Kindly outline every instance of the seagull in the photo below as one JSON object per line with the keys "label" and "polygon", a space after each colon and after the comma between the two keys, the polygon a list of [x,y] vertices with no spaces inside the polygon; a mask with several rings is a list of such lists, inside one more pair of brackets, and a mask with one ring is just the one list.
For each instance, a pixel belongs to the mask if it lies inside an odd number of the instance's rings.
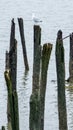
{"label": "seagull", "polygon": [[35,23],[42,22],[42,20],[41,20],[35,16],[34,12],[32,15],[32,19]]}

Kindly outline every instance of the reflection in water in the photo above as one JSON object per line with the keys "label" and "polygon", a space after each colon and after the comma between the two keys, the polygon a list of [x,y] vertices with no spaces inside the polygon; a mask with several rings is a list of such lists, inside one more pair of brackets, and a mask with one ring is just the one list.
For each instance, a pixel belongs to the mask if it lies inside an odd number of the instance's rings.
{"label": "reflection in water", "polygon": [[24,128],[27,130],[29,129],[29,103],[30,91],[31,93],[30,89],[31,89],[30,85],[28,85],[30,81],[31,82],[29,78],[30,77],[31,77],[29,72],[28,71],[24,71],[26,72],[22,73],[21,77],[21,81],[20,79],[18,83],[18,88],[19,102],[19,115],[20,119],[19,117],[20,122],[20,126],[21,130]]}
{"label": "reflection in water", "polygon": [[25,70],[23,80],[22,84],[23,82],[23,85],[26,85],[27,83],[28,78],[29,74],[29,71]]}

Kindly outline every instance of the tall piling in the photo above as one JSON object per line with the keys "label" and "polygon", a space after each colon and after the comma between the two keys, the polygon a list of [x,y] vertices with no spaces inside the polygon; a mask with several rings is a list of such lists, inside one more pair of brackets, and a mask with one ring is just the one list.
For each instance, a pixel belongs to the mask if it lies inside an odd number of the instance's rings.
{"label": "tall piling", "polygon": [[20,33],[22,45],[23,53],[24,63],[26,71],[27,70],[29,70],[28,59],[27,58],[27,54],[25,42],[24,31],[23,19],[22,18],[18,18],[18,21]]}
{"label": "tall piling", "polygon": [[59,129],[62,130],[67,130],[68,129],[67,126],[67,119],[66,104],[65,89],[65,69],[64,54],[64,50],[62,36],[62,32],[63,31],[59,30],[57,36],[56,45],[56,49],[55,53],[56,57],[56,66],[57,76],[57,80],[58,94],[58,109],[59,123]]}
{"label": "tall piling", "polygon": [[43,45],[42,55],[41,62],[41,79],[40,83],[41,81],[40,86],[40,130],[44,130],[44,118],[45,104],[45,98],[46,90],[47,78],[47,74],[49,62],[52,49],[52,44],[48,43],[47,45],[47,43]]}
{"label": "tall piling", "polygon": [[70,36],[70,54],[69,58],[70,56],[69,63],[69,80],[68,78],[69,82],[72,82],[73,84],[73,32]]}
{"label": "tall piling", "polygon": [[10,45],[9,52],[6,51],[6,63],[5,70],[4,74],[7,88],[8,96],[8,104],[7,109],[8,125],[8,130],[19,130],[19,115],[18,102],[18,98],[16,86],[17,84],[16,85],[17,77],[17,40],[15,38],[15,28],[14,19],[12,22],[11,30],[10,41]]}
{"label": "tall piling", "polygon": [[10,41],[9,54],[9,65],[10,73],[12,84],[12,89],[15,90],[16,90],[16,84],[17,70],[17,42],[15,38],[15,24],[14,19],[12,19],[11,24],[11,28],[10,37]]}
{"label": "tall piling", "polygon": [[34,51],[33,55],[34,53],[33,58],[33,77],[32,81],[33,79],[32,84],[32,94],[30,98],[30,121],[29,119],[30,123],[29,121],[30,126],[30,130],[40,130],[40,96],[39,91],[40,93],[39,89],[40,81],[40,65],[41,51],[41,30],[40,26],[36,25],[34,25]]}
{"label": "tall piling", "polygon": [[41,29],[38,25],[34,25],[34,47],[33,60],[33,90],[31,91],[35,92],[38,88],[39,90],[39,86],[40,72],[40,66],[41,52]]}

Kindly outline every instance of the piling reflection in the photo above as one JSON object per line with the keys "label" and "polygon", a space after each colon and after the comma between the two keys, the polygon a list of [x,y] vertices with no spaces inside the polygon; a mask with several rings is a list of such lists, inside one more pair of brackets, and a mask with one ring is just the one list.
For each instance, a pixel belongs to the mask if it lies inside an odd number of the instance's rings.
{"label": "piling reflection", "polygon": [[29,71],[25,69],[25,72],[24,72],[22,80],[24,80],[22,82],[24,86],[28,84],[27,83],[29,75]]}

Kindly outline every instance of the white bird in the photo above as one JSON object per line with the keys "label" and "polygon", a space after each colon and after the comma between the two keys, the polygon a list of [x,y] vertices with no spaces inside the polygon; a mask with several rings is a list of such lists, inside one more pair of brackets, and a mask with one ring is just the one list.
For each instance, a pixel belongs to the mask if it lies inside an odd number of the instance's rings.
{"label": "white bird", "polygon": [[35,16],[34,12],[32,15],[32,20],[37,23],[40,22],[42,22],[42,20],[41,20]]}

